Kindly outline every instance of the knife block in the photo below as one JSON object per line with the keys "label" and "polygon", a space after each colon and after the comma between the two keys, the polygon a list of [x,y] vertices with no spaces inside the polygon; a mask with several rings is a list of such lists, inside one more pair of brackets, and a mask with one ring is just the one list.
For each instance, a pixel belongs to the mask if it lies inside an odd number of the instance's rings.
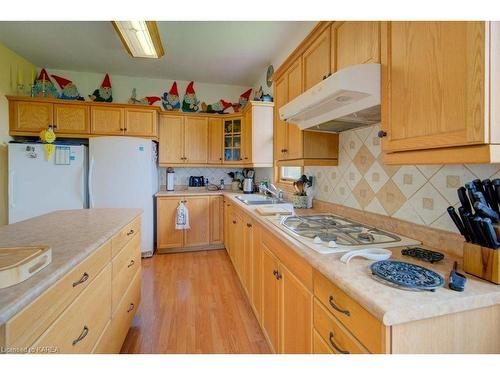
{"label": "knife block", "polygon": [[493,249],[466,242],[463,248],[463,268],[465,272],[496,284],[500,284],[500,249]]}

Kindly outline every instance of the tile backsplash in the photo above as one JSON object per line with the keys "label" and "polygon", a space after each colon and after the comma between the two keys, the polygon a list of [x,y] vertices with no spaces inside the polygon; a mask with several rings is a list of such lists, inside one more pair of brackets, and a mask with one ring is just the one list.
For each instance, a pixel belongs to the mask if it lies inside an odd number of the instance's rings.
{"label": "tile backsplash", "polygon": [[[230,184],[232,180],[227,173],[231,172],[242,171],[238,168],[174,168],[175,173],[174,180],[174,185],[178,186],[181,185],[187,186],[189,181],[189,176],[203,176],[209,179],[209,182],[218,185],[220,184],[220,180],[223,179],[226,185]],[[166,168],[160,168],[159,173],[160,185],[166,185]]]}
{"label": "tile backsplash", "polygon": [[446,210],[449,205],[460,207],[456,189],[475,178],[500,178],[500,164],[387,166],[383,164],[380,141],[377,136],[380,126],[376,126],[340,133],[339,165],[335,167],[305,167],[305,174],[315,176],[315,198],[324,201],[331,202],[416,223],[458,233]]}

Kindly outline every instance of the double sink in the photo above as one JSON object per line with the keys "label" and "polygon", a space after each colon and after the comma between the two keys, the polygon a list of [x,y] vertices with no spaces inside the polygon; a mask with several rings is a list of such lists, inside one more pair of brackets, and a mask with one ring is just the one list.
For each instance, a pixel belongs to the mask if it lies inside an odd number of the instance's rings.
{"label": "double sink", "polygon": [[284,199],[279,199],[258,194],[246,194],[242,195],[237,195],[236,198],[237,199],[247,205],[257,205],[274,204],[278,204],[285,203]]}

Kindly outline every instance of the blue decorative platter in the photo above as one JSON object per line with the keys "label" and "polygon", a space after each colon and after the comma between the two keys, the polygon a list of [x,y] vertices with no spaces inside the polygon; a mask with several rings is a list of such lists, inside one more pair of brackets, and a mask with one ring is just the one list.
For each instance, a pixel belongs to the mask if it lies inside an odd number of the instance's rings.
{"label": "blue decorative platter", "polygon": [[385,260],[373,263],[370,268],[373,274],[384,281],[402,288],[413,290],[420,290],[435,291],[435,289],[444,285],[444,278],[435,272],[424,267],[410,263],[392,260]]}

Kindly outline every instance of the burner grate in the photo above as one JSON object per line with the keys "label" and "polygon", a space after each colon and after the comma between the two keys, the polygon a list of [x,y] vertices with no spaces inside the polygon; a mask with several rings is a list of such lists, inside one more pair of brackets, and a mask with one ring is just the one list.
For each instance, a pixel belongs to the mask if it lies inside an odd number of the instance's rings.
{"label": "burner grate", "polygon": [[432,270],[413,264],[399,261],[389,260],[374,262],[370,267],[373,275],[387,282],[391,285],[409,290],[421,290],[434,291],[438,288],[444,285],[444,278]]}

